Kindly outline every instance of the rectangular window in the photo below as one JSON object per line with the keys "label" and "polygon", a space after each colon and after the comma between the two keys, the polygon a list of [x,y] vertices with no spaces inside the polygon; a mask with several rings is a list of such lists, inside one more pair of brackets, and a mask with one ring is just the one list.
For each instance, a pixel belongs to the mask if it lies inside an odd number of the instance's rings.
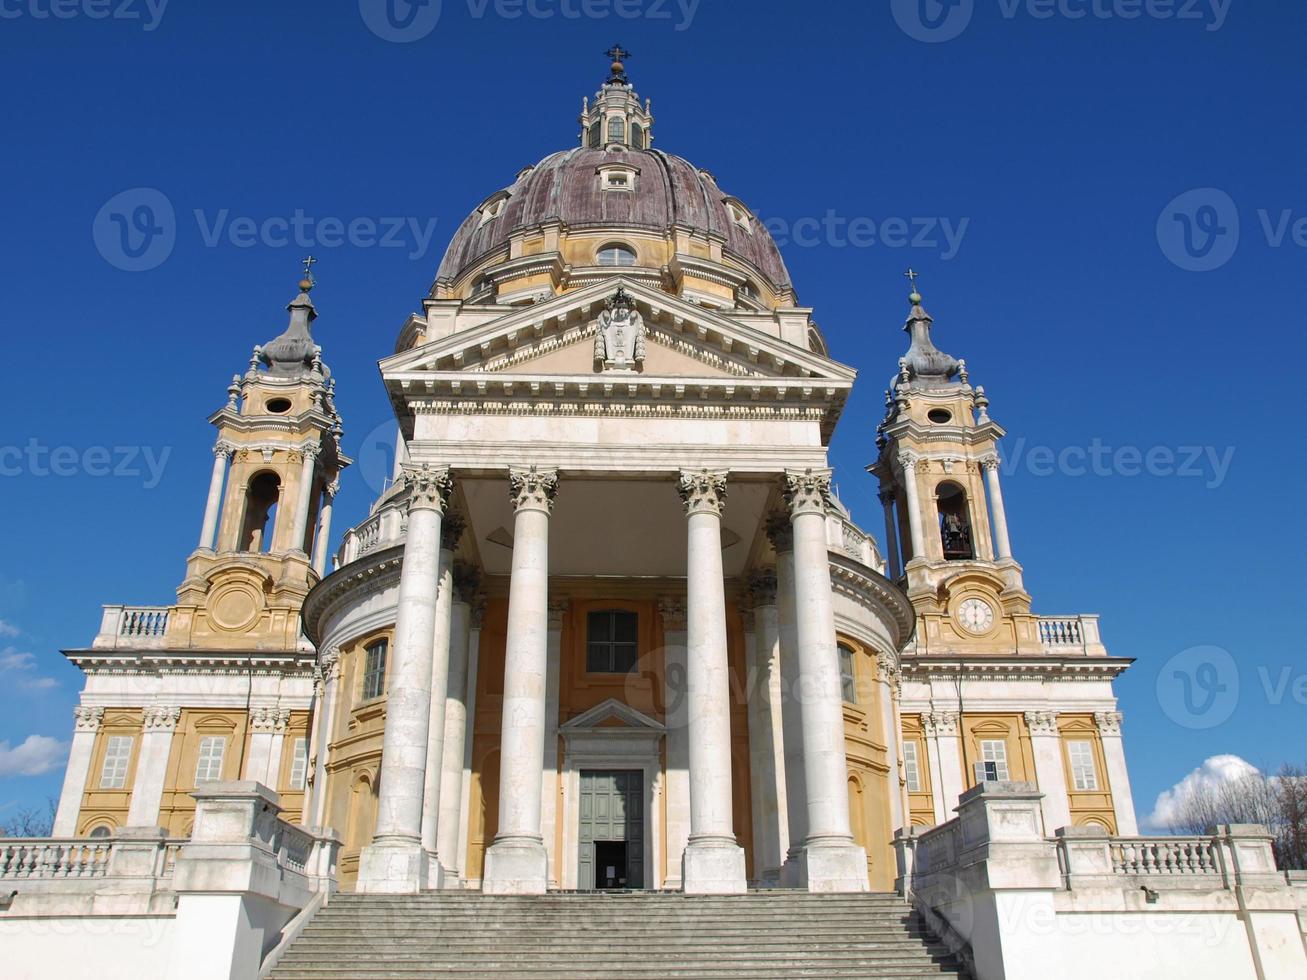
{"label": "rectangular window", "polygon": [[100,781],[100,789],[121,789],[125,787],[127,772],[130,760],[133,740],[131,736],[112,736],[107,739],[106,748]]}
{"label": "rectangular window", "polygon": [[291,768],[289,779],[289,785],[292,790],[305,790],[308,760],[307,749],[307,739],[302,737],[294,739]]}
{"label": "rectangular window", "polygon": [[841,645],[838,648],[841,686],[843,701],[850,703],[857,703],[855,674],[854,669],[854,652],[851,648]]}
{"label": "rectangular window", "polygon": [[976,767],[978,780],[995,781],[1006,781],[1010,779],[1007,758],[1006,743],[1003,739],[981,740],[981,756],[982,760]]}
{"label": "rectangular window", "polygon": [[207,782],[221,781],[223,773],[223,765],[227,738],[223,736],[204,736],[201,740],[199,749],[195,779],[196,785]]}
{"label": "rectangular window", "polygon": [[636,613],[617,610],[590,612],[587,618],[587,672],[625,674],[634,672],[638,657],[638,617]]}
{"label": "rectangular window", "polygon": [[368,700],[380,697],[385,690],[386,665],[388,649],[388,641],[383,639],[366,647],[362,696],[364,700]]}
{"label": "rectangular window", "polygon": [[918,752],[918,744],[914,741],[906,741],[903,746],[904,763],[906,788],[909,793],[915,793],[922,792],[922,785]]}
{"label": "rectangular window", "polygon": [[1096,791],[1098,787],[1092,742],[1087,741],[1069,741],[1067,747],[1071,768],[1074,789],[1081,791]]}

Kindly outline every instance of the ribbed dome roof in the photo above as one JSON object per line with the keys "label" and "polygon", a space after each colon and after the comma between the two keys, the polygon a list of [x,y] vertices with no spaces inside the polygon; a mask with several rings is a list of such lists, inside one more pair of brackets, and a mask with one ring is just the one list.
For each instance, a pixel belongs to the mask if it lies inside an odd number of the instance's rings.
{"label": "ribbed dome roof", "polygon": [[[452,281],[482,257],[505,246],[515,231],[558,220],[573,230],[583,228],[646,229],[664,233],[675,224],[725,238],[725,250],[757,269],[775,289],[790,288],[790,278],[775,242],[760,221],[750,217],[748,230],[733,219],[726,202],[733,199],[718,187],[713,176],[682,158],[653,149],[638,150],[627,147],[604,149],[577,148],[553,154],[522,173],[507,190],[508,196],[499,215],[486,221],[480,208],[467,218],[454,236],[439,267],[437,281]],[[597,168],[610,165],[626,165],[638,170],[635,192],[603,190]]]}

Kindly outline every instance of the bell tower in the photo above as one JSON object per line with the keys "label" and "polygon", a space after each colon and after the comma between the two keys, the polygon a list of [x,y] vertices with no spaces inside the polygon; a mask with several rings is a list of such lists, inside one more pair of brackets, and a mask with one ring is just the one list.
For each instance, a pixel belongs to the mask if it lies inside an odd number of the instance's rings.
{"label": "bell tower", "polygon": [[255,347],[245,375],[232,377],[226,404],[209,418],[218,431],[212,475],[198,547],[191,555],[168,628],[170,644],[193,647],[294,649],[301,641],[299,611],[306,594],[326,572],[332,505],[341,472],[351,461],[340,452],[341,420],[334,404],[334,382],[310,331],[317,313],[309,294],[315,285],[308,258],[298,294],[287,307],[290,317],[286,330],[267,344]]}
{"label": "bell tower", "polygon": [[910,269],[906,275],[912,282],[910,312],[903,328],[911,342],[886,393],[886,414],[878,429],[879,460],[867,469],[880,481],[880,499],[884,508],[890,577],[902,581],[918,614],[918,653],[951,653],[990,647],[994,653],[1041,653],[1038,629],[1022,579],[1022,569],[1013,556],[1000,483],[998,443],[1006,432],[988,415],[989,402],[982,387],[972,387],[965,362],[937,349],[931,335],[933,322],[914,283],[918,275]]}

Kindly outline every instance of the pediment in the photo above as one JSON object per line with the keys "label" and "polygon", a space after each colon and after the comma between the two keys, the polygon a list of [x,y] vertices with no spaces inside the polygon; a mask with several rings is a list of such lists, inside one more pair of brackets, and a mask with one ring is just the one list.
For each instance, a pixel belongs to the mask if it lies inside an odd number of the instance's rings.
{"label": "pediment", "polygon": [[653,718],[612,697],[558,726],[562,734],[590,732],[600,728],[607,734],[618,735],[624,731],[633,734],[662,734],[666,727]]}
{"label": "pediment", "polygon": [[429,373],[505,374],[533,377],[590,377],[596,380],[624,380],[630,376],[598,370],[592,354],[597,322],[606,302],[620,287],[626,291],[643,317],[648,340],[643,375],[664,378],[809,379],[851,385],[856,371],[810,350],[799,348],[723,312],[706,309],[639,282],[616,277],[504,315],[388,358],[380,366],[387,380]]}

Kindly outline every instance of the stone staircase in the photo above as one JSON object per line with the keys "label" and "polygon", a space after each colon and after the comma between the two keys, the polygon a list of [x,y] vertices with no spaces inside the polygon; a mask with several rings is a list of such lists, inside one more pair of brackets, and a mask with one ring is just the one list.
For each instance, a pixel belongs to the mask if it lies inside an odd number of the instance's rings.
{"label": "stone staircase", "polygon": [[270,973],[272,980],[395,980],[432,977],[549,980],[691,978],[892,978],[964,976],[953,957],[931,937],[900,897],[888,894],[822,895],[777,890],[730,897],[688,897],[674,893],[553,893],[544,897],[497,897],[451,892],[406,896],[338,895],[311,920]]}

